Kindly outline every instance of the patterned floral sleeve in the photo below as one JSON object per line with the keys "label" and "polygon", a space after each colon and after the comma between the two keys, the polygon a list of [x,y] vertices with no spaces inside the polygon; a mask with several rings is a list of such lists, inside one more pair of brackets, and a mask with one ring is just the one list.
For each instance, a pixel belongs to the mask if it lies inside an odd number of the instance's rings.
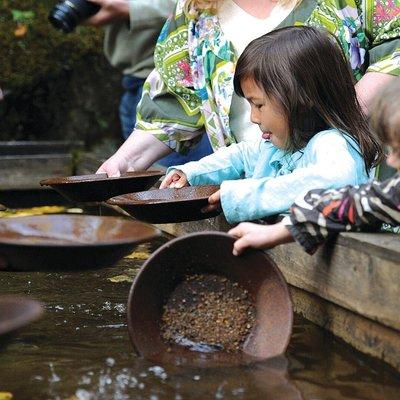
{"label": "patterned floral sleeve", "polygon": [[366,72],[377,72],[386,73],[398,76],[400,75],[400,0],[362,0],[363,7],[365,31],[369,37],[370,42],[369,59],[369,66]]}
{"label": "patterned floral sleeve", "polygon": [[141,102],[138,107],[136,128],[148,132],[177,152],[184,153],[198,141],[204,128],[204,123],[200,109],[201,101],[193,86],[190,67],[188,44],[188,20],[183,11],[184,1],[179,0],[174,14],[165,24],[160,34],[156,45],[154,57],[156,67],[148,77],[144,85]]}
{"label": "patterned floral sleeve", "polygon": [[358,81],[367,72],[380,72],[400,76],[400,0],[324,0],[318,2],[305,24],[327,29],[336,36],[350,62],[355,77]]}
{"label": "patterned floral sleeve", "polygon": [[312,190],[302,199],[293,204],[289,218],[285,218],[284,223],[295,239],[309,254],[313,254],[317,249],[331,234],[347,231],[371,231],[378,230],[383,222],[392,225],[400,225],[400,173],[382,182],[374,182],[354,187],[348,186],[338,190]]}

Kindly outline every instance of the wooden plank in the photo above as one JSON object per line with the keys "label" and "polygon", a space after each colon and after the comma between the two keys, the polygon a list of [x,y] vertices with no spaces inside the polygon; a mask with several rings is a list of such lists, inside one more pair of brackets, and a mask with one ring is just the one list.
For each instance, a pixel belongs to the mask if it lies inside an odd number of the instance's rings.
{"label": "wooden plank", "polygon": [[0,176],[0,190],[23,189],[40,189],[39,181],[46,178],[54,176],[67,176],[73,174],[73,157],[69,154],[48,154],[50,155],[12,156],[6,156],[0,157],[0,169],[2,173]]}
{"label": "wooden plank", "polygon": [[293,300],[295,312],[300,314],[315,324],[328,330],[358,350],[362,352],[383,360],[399,371],[400,371],[400,333],[397,331],[370,320],[336,305],[317,296],[295,287],[291,286],[291,293]]}
{"label": "wooden plank", "polygon": [[318,250],[315,255],[309,256],[295,244],[280,246],[268,252],[280,268],[289,283],[364,316],[380,322],[390,327],[400,330],[400,246],[394,246],[399,242],[399,238],[392,234],[382,233],[378,234],[369,234],[368,241],[374,243],[370,246],[365,239],[365,235],[351,234],[343,234],[335,244],[331,243]]}

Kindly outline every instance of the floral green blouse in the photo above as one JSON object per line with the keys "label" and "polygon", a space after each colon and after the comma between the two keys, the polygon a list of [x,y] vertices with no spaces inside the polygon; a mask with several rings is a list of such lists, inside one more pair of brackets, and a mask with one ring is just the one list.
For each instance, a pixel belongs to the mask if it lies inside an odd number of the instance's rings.
{"label": "floral green blouse", "polygon": [[[187,16],[183,9],[185,0],[178,0],[175,14],[168,20],[160,34],[155,51],[155,68],[145,83],[141,102],[139,106],[136,128],[152,134],[174,150],[184,153],[200,139],[201,134],[206,132],[214,151],[221,147],[236,142],[229,125],[229,114],[233,91],[233,79],[237,55],[231,43],[224,37],[217,15],[204,12]],[[358,81],[366,72],[379,72],[400,76],[400,0],[303,0],[279,26],[307,25],[326,28],[337,37],[350,62],[355,77]]]}

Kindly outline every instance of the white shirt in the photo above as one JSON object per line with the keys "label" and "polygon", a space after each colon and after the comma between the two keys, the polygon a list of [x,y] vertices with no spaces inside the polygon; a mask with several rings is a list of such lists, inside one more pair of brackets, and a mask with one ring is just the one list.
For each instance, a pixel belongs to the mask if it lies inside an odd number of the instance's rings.
{"label": "white shirt", "polygon": [[[269,16],[264,19],[257,18],[248,13],[240,7],[232,0],[224,0],[218,12],[219,19],[223,33],[232,44],[236,51],[239,57],[247,45],[253,40],[273,30],[287,17],[294,7],[294,2],[287,7],[283,7],[278,4],[273,8]],[[260,131],[257,125],[250,122],[250,106],[246,100],[234,94],[232,99],[230,115],[230,127],[237,141],[245,141],[258,139],[260,136]]]}

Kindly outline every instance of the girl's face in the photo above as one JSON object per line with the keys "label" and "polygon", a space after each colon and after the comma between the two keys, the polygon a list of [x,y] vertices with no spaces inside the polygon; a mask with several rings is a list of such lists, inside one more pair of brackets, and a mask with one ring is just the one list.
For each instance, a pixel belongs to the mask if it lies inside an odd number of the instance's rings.
{"label": "girl's face", "polygon": [[257,86],[253,79],[248,78],[241,81],[241,87],[244,95],[251,107],[251,121],[259,126],[262,133],[262,138],[271,142],[275,146],[280,149],[285,149],[286,144],[289,136],[289,130],[288,123],[284,115],[282,108],[278,103],[267,97],[262,89]]}

